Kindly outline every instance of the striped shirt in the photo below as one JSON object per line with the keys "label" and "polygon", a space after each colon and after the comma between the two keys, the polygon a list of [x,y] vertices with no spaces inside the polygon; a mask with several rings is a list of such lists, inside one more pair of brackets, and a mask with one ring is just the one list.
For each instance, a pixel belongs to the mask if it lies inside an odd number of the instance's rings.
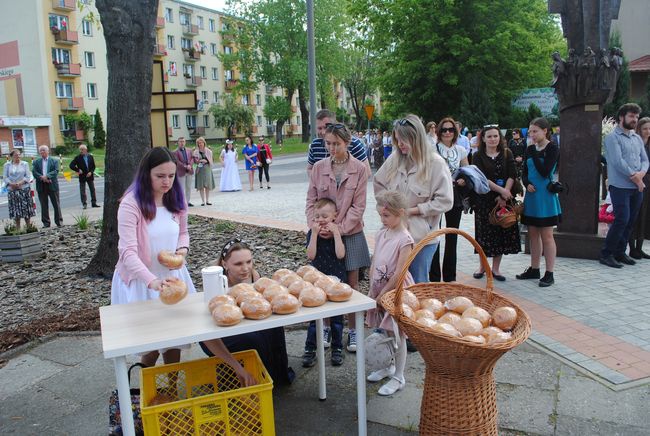
{"label": "striped shirt", "polygon": [[[325,146],[323,138],[316,138],[310,145],[308,155],[308,165],[312,166],[319,161],[329,157],[330,155]],[[359,139],[353,137],[348,147],[349,152],[358,160],[363,162],[367,160],[366,152],[363,145]]]}

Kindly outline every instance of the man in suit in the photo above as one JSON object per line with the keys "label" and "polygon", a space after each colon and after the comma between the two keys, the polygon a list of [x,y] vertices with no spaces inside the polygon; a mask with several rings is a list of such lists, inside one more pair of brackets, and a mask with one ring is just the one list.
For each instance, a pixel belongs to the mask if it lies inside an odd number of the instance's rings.
{"label": "man in suit", "polygon": [[32,172],[36,182],[36,189],[38,194],[41,211],[41,219],[44,227],[50,227],[50,223],[48,197],[54,208],[54,215],[55,222],[58,227],[62,227],[62,218],[59,200],[59,188],[58,184],[59,160],[49,156],[49,148],[46,144],[39,147],[39,153],[41,157],[34,160],[32,166]]}
{"label": "man in suit", "polygon": [[78,173],[80,190],[80,195],[83,209],[87,209],[87,199],[85,185],[88,184],[91,197],[91,203],[92,207],[101,207],[97,204],[96,193],[94,185],[94,177],[95,165],[93,156],[88,153],[87,145],[81,144],[79,147],[80,154],[72,160],[69,166],[71,170]]}
{"label": "man in suit", "polygon": [[192,175],[194,174],[193,163],[193,151],[186,148],[186,141],[184,137],[179,137],[177,140],[178,147],[175,151],[177,170],[177,177],[181,185],[184,189],[185,197],[188,206],[193,206],[190,200],[192,185]]}

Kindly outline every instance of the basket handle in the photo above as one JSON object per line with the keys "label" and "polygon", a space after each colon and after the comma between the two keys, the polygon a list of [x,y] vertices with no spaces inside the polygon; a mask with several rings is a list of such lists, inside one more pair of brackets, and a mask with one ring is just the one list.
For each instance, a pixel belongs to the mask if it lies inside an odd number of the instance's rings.
{"label": "basket handle", "polygon": [[424,246],[438,237],[442,235],[451,234],[456,234],[462,236],[470,242],[478,252],[480,258],[480,262],[487,276],[486,291],[488,294],[488,299],[492,299],[493,289],[493,275],[486,256],[483,250],[476,240],[470,235],[464,231],[454,228],[442,228],[426,235],[421,241],[417,243],[407,259],[403,268],[397,279],[397,285],[394,302],[396,318],[402,317],[402,295],[404,288],[404,281],[408,272],[409,267],[414,259]]}

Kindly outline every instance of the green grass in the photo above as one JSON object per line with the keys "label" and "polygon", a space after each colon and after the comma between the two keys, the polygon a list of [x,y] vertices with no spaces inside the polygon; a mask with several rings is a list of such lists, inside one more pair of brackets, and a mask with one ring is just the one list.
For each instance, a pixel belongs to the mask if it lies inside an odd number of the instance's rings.
{"label": "green grass", "polygon": [[[105,148],[102,149],[94,148],[90,152],[94,159],[96,167],[96,173],[103,176],[104,175],[105,161]],[[69,166],[70,162],[79,154],[78,150],[74,150],[76,151],[60,156],[64,159],[63,164],[61,167],[61,171],[70,171]],[[73,177],[76,177],[76,174],[73,174]]]}
{"label": "green grass", "polygon": [[79,230],[87,230],[89,226],[89,217],[84,213],[80,214],[82,215],[77,216],[73,216],[75,223]]}

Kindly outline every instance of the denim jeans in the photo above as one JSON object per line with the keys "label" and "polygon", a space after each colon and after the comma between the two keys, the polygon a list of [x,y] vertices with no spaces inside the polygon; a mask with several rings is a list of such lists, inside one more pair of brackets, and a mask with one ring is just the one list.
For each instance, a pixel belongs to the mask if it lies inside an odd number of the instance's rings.
{"label": "denim jeans", "polygon": [[[344,320],[342,315],[330,318],[331,338],[331,345],[332,349],[343,349],[343,334]],[[306,350],[316,350],[317,346],[316,337],[316,321],[311,321],[309,325],[305,347]]]}
{"label": "denim jeans", "polygon": [[435,243],[426,246],[417,254],[409,268],[410,271],[415,283],[429,282],[429,271],[434,254],[438,248],[439,243]]}
{"label": "denim jeans", "polygon": [[601,252],[601,257],[605,258],[611,255],[615,256],[619,256],[625,253],[626,247],[637,216],[642,203],[643,193],[636,189],[618,188],[610,185],[609,190],[615,218],[609,229],[606,237],[604,246]]}

